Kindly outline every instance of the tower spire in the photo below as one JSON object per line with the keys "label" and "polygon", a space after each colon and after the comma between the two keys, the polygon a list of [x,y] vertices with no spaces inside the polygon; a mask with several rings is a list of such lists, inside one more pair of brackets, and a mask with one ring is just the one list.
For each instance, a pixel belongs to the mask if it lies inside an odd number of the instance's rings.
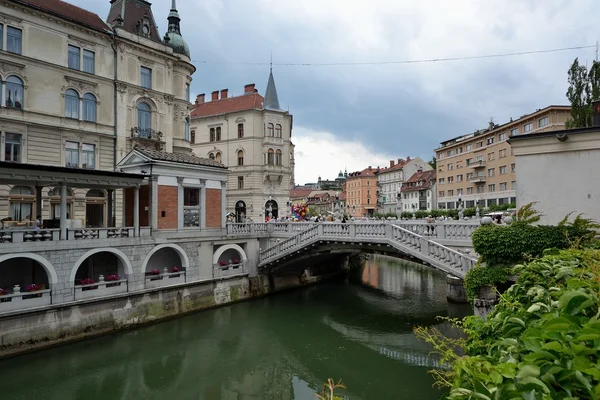
{"label": "tower spire", "polygon": [[264,101],[264,108],[270,110],[281,111],[277,92],[275,84],[271,65],[270,72],[267,87],[265,94]]}
{"label": "tower spire", "polygon": [[175,10],[175,11],[177,10],[176,1],[177,0],[172,0],[172,3],[171,10]]}

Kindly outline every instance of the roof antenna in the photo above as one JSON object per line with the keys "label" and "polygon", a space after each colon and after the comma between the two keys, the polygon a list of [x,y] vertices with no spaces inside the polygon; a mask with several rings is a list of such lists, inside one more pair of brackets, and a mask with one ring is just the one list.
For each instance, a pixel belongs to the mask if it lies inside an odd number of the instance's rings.
{"label": "roof antenna", "polygon": [[271,49],[270,60],[270,72],[272,72],[272,68],[273,62],[272,51]]}

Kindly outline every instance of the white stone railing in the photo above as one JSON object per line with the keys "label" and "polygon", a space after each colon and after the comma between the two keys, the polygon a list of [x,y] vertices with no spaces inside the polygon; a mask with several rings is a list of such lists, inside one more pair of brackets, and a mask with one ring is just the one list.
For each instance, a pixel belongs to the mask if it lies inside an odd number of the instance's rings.
{"label": "white stone railing", "polygon": [[145,287],[150,288],[180,284],[186,282],[186,270],[181,270],[177,272],[163,272],[159,274],[150,274],[146,273],[145,280]]}
{"label": "white stone railing", "polygon": [[70,229],[67,230],[67,234],[68,240],[112,239],[115,238],[144,237],[151,237],[151,229],[146,227],[140,227],[138,234],[136,236],[135,228],[131,227],[125,227],[117,228],[114,227],[110,228],[92,228]]}
{"label": "white stone railing", "polygon": [[12,229],[10,230],[6,230],[0,231],[0,243],[18,243],[31,242],[54,241],[60,240],[60,229],[40,229],[38,232],[31,229],[23,230]]}
{"label": "white stone railing", "polygon": [[247,273],[246,262],[239,262],[239,263],[223,265],[217,264],[213,264],[213,278],[221,278],[230,276],[234,275],[238,275]]}
{"label": "white stone railing", "polygon": [[477,260],[469,256],[442,245],[428,238],[397,225],[377,223],[351,224],[335,223],[318,223],[294,236],[281,241],[269,248],[259,251],[259,266],[263,266],[277,261],[318,241],[349,242],[368,244],[389,244],[398,250],[431,265],[461,278],[465,276],[468,270],[472,268]]}
{"label": "white stone railing", "polygon": [[127,279],[121,279],[123,280],[111,281],[100,281],[92,284],[80,285],[75,285],[75,300],[89,299],[92,298],[108,296],[116,294],[125,293],[128,291]]}
{"label": "white stone railing", "polygon": [[51,304],[51,290],[49,289],[30,292],[17,292],[0,296],[0,313],[5,312],[49,305]]}

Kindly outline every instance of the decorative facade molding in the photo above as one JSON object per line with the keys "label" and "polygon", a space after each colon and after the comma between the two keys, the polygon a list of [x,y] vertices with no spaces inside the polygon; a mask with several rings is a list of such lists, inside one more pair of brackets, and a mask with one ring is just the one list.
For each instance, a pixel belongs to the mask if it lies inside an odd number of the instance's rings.
{"label": "decorative facade molding", "polygon": [[65,80],[68,83],[61,88],[63,94],[67,88],[72,87],[78,89],[82,93],[90,92],[98,96],[97,89],[98,83],[81,79],[76,77],[65,75]]}
{"label": "decorative facade molding", "polygon": [[23,26],[22,22],[23,20],[22,19],[2,13],[0,13],[0,23],[5,24],[7,24],[20,27],[21,29]]}
{"label": "decorative facade molding", "polygon": [[205,187],[206,185],[207,180],[205,179],[199,179],[200,185],[201,187]]}
{"label": "decorative facade molding", "polygon": [[227,186],[227,181],[221,181],[221,186],[222,188],[226,188]]}
{"label": "decorative facade molding", "polygon": [[167,105],[172,105],[175,99],[175,96],[167,94],[164,95],[164,100]]}
{"label": "decorative facade molding", "polygon": [[71,44],[75,45],[82,48],[93,48],[95,49],[97,45],[94,43],[85,39],[72,35],[68,35],[68,43]]}
{"label": "decorative facade molding", "polygon": [[184,181],[184,177],[177,177],[177,182],[179,185],[183,184]]}
{"label": "decorative facade molding", "polygon": [[141,64],[149,66],[154,66],[155,62],[154,61],[147,58],[141,57],[143,56],[138,56],[138,58]]}
{"label": "decorative facade molding", "polygon": [[2,60],[1,62],[0,60],[0,72],[1,72],[5,74],[11,73],[16,73],[20,75],[23,75],[23,71],[26,67],[26,65],[6,60]]}

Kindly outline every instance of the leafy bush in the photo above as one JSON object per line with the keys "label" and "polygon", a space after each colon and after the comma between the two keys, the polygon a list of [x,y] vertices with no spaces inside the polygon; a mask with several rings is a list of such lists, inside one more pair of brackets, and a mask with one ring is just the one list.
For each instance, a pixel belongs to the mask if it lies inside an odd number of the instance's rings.
{"label": "leafy bush", "polygon": [[491,205],[487,208],[488,212],[492,212],[505,211],[509,209],[513,209],[516,208],[516,204],[514,203],[509,203],[505,204]]}
{"label": "leafy bush", "polygon": [[[502,295],[498,304],[486,322],[474,316],[467,317],[463,322],[452,321],[466,332],[467,339],[447,339],[438,329],[416,328],[417,336],[432,344],[448,369],[432,371],[438,386],[450,388],[449,398],[455,400],[480,399],[600,399],[600,295],[600,250],[581,250],[549,250],[544,257],[528,264],[515,267],[514,272],[519,275],[517,282]],[[459,356],[461,350],[467,352]]]}
{"label": "leafy bush", "polygon": [[401,214],[401,218],[405,218],[412,219],[413,215],[413,213],[409,212],[402,212]]}
{"label": "leafy bush", "polygon": [[414,213],[414,216],[418,219],[423,219],[429,216],[430,214],[430,212],[428,211],[419,210]]}
{"label": "leafy bush", "polygon": [[479,266],[469,270],[466,275],[464,281],[464,285],[466,292],[467,298],[471,303],[478,295],[479,289],[485,286],[492,286],[494,287],[498,284],[505,283],[510,275],[511,269],[506,267],[491,267]]}

